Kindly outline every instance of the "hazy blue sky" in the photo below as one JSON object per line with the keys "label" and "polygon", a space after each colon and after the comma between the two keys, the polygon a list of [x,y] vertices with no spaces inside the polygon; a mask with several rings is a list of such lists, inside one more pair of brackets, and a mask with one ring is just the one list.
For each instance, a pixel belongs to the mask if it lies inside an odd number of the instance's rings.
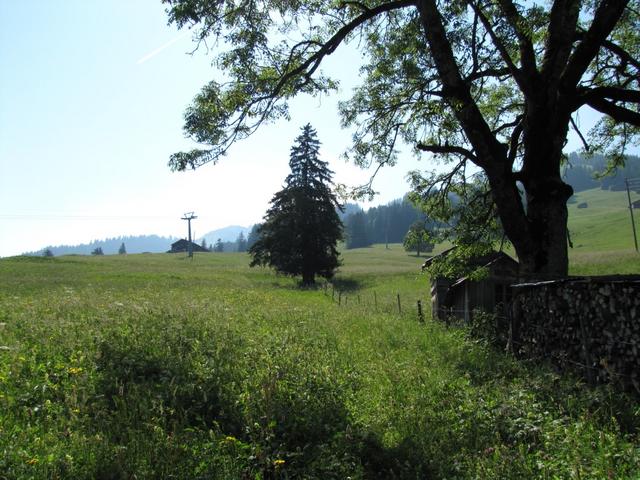
{"label": "hazy blue sky", "polygon": [[[203,52],[186,54],[194,48],[189,35],[168,26],[164,6],[157,0],[0,0],[0,256],[13,255],[50,245],[74,244],[102,238],[133,234],[185,235],[186,222],[179,220],[184,212],[195,211],[199,218],[192,224],[197,235],[232,224],[247,226],[261,220],[272,194],[279,190],[288,171],[288,151],[301,126],[310,121],[316,128],[323,146],[320,153],[336,172],[337,182],[362,184],[370,174],[345,163],[338,158],[349,142],[349,133],[340,131],[335,98],[299,99],[293,105],[291,122],[282,121],[237,146],[217,165],[208,165],[192,173],[171,173],[166,164],[171,153],[193,146],[182,135],[182,112],[203,84],[213,77],[212,57]],[[381,172],[375,187],[381,193],[374,203],[386,203],[407,191],[405,174],[416,167],[431,168],[426,162],[417,163],[408,153],[397,166]],[[327,68],[344,75],[342,96],[347,95],[357,78],[357,55],[343,49],[335,54]]]}

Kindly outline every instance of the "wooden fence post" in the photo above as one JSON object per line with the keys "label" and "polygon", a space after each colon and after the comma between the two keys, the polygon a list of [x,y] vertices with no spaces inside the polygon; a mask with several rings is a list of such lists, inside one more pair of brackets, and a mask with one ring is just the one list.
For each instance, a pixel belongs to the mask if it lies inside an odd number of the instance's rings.
{"label": "wooden fence post", "polygon": [[401,306],[400,295],[398,292],[397,296],[397,300],[398,310],[399,314],[401,314]]}
{"label": "wooden fence post", "polygon": [[418,319],[420,323],[424,323],[425,319],[423,314],[421,300],[419,300],[417,301]]}

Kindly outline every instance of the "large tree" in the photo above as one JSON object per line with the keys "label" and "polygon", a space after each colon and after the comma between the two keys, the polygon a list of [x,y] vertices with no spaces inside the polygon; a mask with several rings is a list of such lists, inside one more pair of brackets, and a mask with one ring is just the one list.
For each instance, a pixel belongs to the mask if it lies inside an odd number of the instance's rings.
{"label": "large tree", "polygon": [[203,88],[185,114],[185,133],[208,147],[172,155],[169,165],[180,170],[216,161],[236,141],[252,134],[260,125],[288,115],[287,102],[299,93],[318,94],[334,90],[338,83],[320,72],[321,63],[342,44],[351,42],[363,52],[362,81],[350,100],[341,104],[342,124],[354,128],[353,144],[347,154],[359,164],[394,164],[399,141],[450,164],[447,174],[423,178],[413,175],[414,183],[427,197],[467,183],[467,166],[481,171],[486,188],[473,188],[483,196],[466,198],[475,203],[479,198],[488,209],[483,218],[497,217],[518,255],[523,276],[564,276],[568,271],[566,202],[573,190],[561,178],[562,151],[570,128],[579,129],[576,114],[582,107],[590,107],[604,116],[584,144],[611,154],[614,161],[621,161],[625,145],[639,140],[640,0],[564,0],[519,2],[512,0],[346,0],[280,1],[166,0],[170,22],[194,28],[198,43],[216,39],[221,50],[217,65],[224,72],[225,82],[212,81]]}
{"label": "large tree", "polygon": [[426,226],[426,221],[417,221],[412,224],[404,238],[403,245],[406,251],[416,251],[417,256],[419,257],[421,252],[431,252],[434,246],[432,242],[432,237]]}
{"label": "large tree", "polygon": [[260,265],[269,265],[281,273],[302,277],[302,284],[306,286],[314,284],[316,274],[330,279],[339,265],[339,255],[337,251],[337,243],[342,237],[342,224],[337,212],[341,207],[332,191],[332,171],[328,168],[328,164],[319,158],[319,141],[315,130],[308,123],[302,130],[291,149],[289,165],[291,170],[285,181],[285,187],[275,194],[263,223],[259,228],[259,239],[248,249],[252,257],[251,266]]}

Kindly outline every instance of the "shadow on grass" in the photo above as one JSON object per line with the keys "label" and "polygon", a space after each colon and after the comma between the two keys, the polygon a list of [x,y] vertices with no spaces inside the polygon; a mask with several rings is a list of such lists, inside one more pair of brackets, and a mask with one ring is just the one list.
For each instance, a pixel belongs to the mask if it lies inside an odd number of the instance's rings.
{"label": "shadow on grass", "polygon": [[[323,370],[310,367],[295,357],[278,357],[278,367],[258,369],[248,376],[246,371],[236,369],[235,349],[207,352],[206,358],[215,357],[195,374],[196,367],[204,357],[195,360],[193,350],[186,345],[177,346],[173,338],[166,339],[165,349],[154,349],[122,337],[100,344],[97,392],[102,400],[93,407],[103,409],[95,413],[94,426],[105,439],[96,453],[95,478],[131,478],[145,467],[149,476],[163,476],[201,465],[203,474],[215,476],[215,469],[224,464],[235,464],[234,478],[280,478],[279,462],[283,463],[290,478],[347,478],[354,475],[360,478],[428,478],[425,461],[408,439],[394,448],[385,447],[378,434],[352,422],[346,402],[352,385],[338,380]],[[171,440],[175,437],[187,442],[179,458],[173,458]],[[152,432],[163,432],[159,437],[148,434]],[[229,385],[244,386],[236,391]]]}
{"label": "shadow on grass", "polygon": [[363,281],[351,278],[334,278],[332,283],[337,291],[348,292],[354,292],[363,288],[364,286]]}

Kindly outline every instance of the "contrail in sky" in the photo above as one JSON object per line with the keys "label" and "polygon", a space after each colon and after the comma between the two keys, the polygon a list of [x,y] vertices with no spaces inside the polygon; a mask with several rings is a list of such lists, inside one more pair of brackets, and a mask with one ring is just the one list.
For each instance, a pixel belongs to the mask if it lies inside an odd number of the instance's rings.
{"label": "contrail in sky", "polygon": [[139,65],[147,61],[160,53],[185,36],[191,32],[186,31],[166,43],[148,54],[139,59],[135,64]]}

